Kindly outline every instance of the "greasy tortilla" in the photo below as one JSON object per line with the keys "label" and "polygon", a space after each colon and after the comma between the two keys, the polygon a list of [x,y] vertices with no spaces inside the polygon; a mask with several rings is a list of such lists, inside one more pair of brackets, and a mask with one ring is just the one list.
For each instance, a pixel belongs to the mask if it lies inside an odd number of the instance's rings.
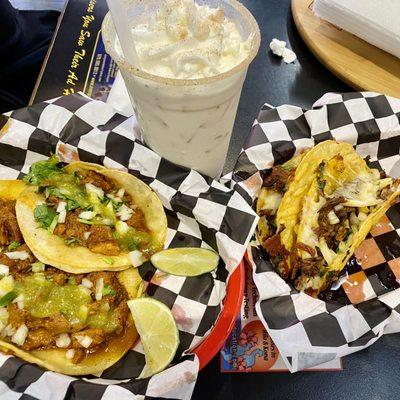
{"label": "greasy tortilla", "polygon": [[[21,232],[29,248],[40,261],[70,273],[84,273],[96,271],[117,271],[124,270],[133,264],[128,251],[123,251],[115,256],[107,256],[93,252],[84,246],[69,247],[63,239],[40,228],[34,217],[34,209],[38,203],[44,202],[45,198],[43,194],[37,193],[37,186],[30,186],[17,198],[16,213]],[[103,175],[115,183],[117,187],[124,188],[144,214],[147,226],[150,232],[155,252],[163,248],[167,230],[167,219],[161,201],[152,189],[142,181],[128,173],[116,170],[112,170],[99,165],[83,162],[75,162],[66,167],[68,172],[92,170]]]}

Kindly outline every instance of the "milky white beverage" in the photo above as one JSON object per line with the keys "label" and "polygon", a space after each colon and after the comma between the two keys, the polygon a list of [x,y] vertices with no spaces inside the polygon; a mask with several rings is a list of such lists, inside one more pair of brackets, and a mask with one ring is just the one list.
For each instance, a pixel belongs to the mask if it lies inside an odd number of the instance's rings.
{"label": "milky white beverage", "polygon": [[170,161],[196,170],[212,177],[219,177],[225,161],[242,87],[249,63],[253,60],[259,48],[260,36],[257,24],[250,12],[235,0],[216,0],[212,1],[174,0],[157,1],[149,0],[128,1],[129,19],[132,23],[132,35],[138,54],[140,67],[136,68],[125,63],[110,15],[107,15],[103,23],[102,33],[107,51],[117,62],[127,87],[144,141],[156,152]]}

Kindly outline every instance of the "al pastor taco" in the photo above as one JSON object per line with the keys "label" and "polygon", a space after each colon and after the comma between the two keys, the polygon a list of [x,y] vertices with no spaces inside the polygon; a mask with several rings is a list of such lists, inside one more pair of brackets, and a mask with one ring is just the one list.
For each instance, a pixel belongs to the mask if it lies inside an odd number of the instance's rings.
{"label": "al pastor taco", "polygon": [[142,281],[136,269],[132,267],[121,272],[95,272],[75,275],[47,266],[36,258],[24,241],[18,226],[15,211],[15,197],[25,188],[22,181],[0,181],[0,351],[13,354],[29,362],[37,364],[49,370],[70,375],[82,375],[99,373],[117,362],[134,344],[138,335],[128,308],[126,301],[141,295]]}
{"label": "al pastor taco", "polygon": [[131,265],[137,266],[163,248],[167,227],[166,217],[160,200],[151,188],[137,178],[125,172],[109,169],[96,164],[77,162],[63,167],[54,155],[48,160],[34,163],[24,180],[29,184],[17,199],[16,208],[17,219],[24,239],[31,250],[40,261],[71,273],[82,273],[107,270],[114,271],[126,269]]}

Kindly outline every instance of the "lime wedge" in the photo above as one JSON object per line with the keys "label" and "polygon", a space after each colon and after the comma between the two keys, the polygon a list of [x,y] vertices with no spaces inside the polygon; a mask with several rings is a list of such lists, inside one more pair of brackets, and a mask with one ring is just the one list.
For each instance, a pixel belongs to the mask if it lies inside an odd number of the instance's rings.
{"label": "lime wedge", "polygon": [[215,252],[210,250],[199,248],[175,248],[173,249],[169,249],[163,250],[151,256],[151,263],[160,270],[166,273],[174,275],[191,277],[201,275],[212,271],[217,267],[219,260],[219,255]]}
{"label": "lime wedge", "polygon": [[149,371],[146,376],[152,375],[165,369],[171,363],[179,345],[179,333],[173,316],[169,308],[161,302],[152,298],[146,297],[126,301],[130,309],[136,328],[138,332],[145,352],[146,366]]}

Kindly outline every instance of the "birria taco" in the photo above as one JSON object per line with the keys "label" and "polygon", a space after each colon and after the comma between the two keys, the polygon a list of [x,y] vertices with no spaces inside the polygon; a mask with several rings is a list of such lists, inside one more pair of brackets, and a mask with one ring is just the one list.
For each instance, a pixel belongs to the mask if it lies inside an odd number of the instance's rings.
{"label": "birria taco", "polygon": [[46,265],[36,259],[24,241],[18,226],[15,211],[15,198],[24,188],[23,181],[0,181],[0,350],[17,356],[29,362],[37,364],[52,371],[73,375],[82,375],[99,373],[117,362],[134,344],[138,336],[131,316],[126,301],[141,295],[142,281],[136,269],[132,267],[121,272],[96,272],[74,275]]}
{"label": "birria taco", "polygon": [[[268,175],[264,177],[262,187],[259,193],[256,205],[256,210],[260,218],[257,227],[257,236],[261,245],[266,246],[272,250],[270,254],[275,267],[283,278],[289,277],[289,252],[285,250],[281,243],[276,220],[279,207],[283,198],[295,176],[296,170],[306,153],[306,151],[295,156],[288,161],[281,165],[276,165],[268,171]],[[279,249],[277,251],[272,247],[277,240]]]}
{"label": "birria taco", "polygon": [[370,169],[366,162],[354,152],[350,153],[340,152],[332,157],[326,157],[319,164],[316,170],[311,184],[303,200],[303,205],[297,230],[297,237],[293,256],[294,274],[297,278],[295,283],[297,288],[312,295],[316,295],[326,288],[337,278],[349,259],[373,227],[396,201],[400,194],[400,182],[380,173],[377,169]]}
{"label": "birria taco", "polygon": [[129,265],[137,266],[163,248],[167,227],[166,217],[160,200],[151,188],[137,178],[125,172],[109,169],[99,165],[82,162],[76,162],[63,167],[54,155],[50,159],[33,164],[28,175],[23,179],[29,184],[17,199],[16,212],[19,225],[25,241],[36,257],[42,262],[72,273],[82,273],[103,270],[115,271],[126,269]]}
{"label": "birria taco", "polygon": [[[336,279],[357,247],[400,194],[399,189],[399,182],[388,177],[382,177],[378,170],[370,169],[365,161],[355,151],[350,144],[325,141],[293,159],[296,167],[291,169],[290,173],[275,175],[279,178],[274,182],[272,195],[266,200],[264,196],[266,190],[272,191],[268,185],[274,177],[274,170],[283,171],[285,165],[274,167],[271,174],[265,181],[258,200],[257,210],[261,218],[259,225],[259,241],[268,253],[275,267],[282,277],[295,283],[296,288],[315,296]],[[267,217],[269,230],[265,229],[264,213]],[[280,186],[281,190],[279,197],[275,194]],[[272,208],[273,214],[268,210]]]}

